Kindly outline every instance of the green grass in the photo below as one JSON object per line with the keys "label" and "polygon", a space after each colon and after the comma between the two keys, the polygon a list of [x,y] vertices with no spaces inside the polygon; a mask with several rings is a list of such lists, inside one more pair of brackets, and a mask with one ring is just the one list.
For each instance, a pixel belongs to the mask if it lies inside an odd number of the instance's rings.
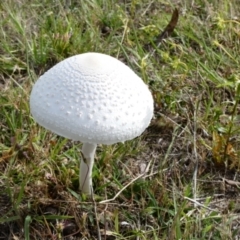
{"label": "green grass", "polygon": [[[177,1],[164,0],[154,1],[139,0],[131,1],[94,0],[88,1],[6,0],[0,3],[0,184],[0,239],[101,239],[153,239],[187,239],[191,240],[214,239],[240,239],[238,224],[239,200],[240,134],[239,124],[240,114],[239,104],[240,88],[239,82],[240,76],[240,8],[238,0],[226,1]],[[39,76],[55,64],[69,56],[90,51],[102,52],[113,56],[128,64],[149,86],[155,99],[155,116],[150,126],[140,138],[110,146],[98,146],[95,165],[93,170],[94,202],[79,193],[78,186],[79,163],[81,143],[64,139],[40,127],[32,118],[29,111],[29,96],[32,86]],[[180,16],[178,24],[172,36],[163,41],[159,48],[154,47],[155,40],[168,23],[175,8],[179,8]],[[149,167],[148,172],[143,174],[144,167]]]}

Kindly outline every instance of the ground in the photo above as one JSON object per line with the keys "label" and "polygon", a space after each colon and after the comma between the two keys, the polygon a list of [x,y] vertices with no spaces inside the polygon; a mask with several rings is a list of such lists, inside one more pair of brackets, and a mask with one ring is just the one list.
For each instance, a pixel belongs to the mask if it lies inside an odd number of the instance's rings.
{"label": "ground", "polygon": [[[148,1],[144,0],[126,1],[94,0],[89,1],[5,0],[0,6],[1,23],[0,34],[0,174],[0,239],[174,239],[240,239],[239,223],[240,197],[239,157],[240,143],[239,117],[240,75],[239,65],[240,59],[240,7],[238,0],[228,1],[221,0],[205,1]],[[40,127],[32,118],[29,108],[29,96],[33,85],[39,76],[58,62],[72,55],[90,51],[102,52],[114,56],[128,65],[138,74],[149,87],[154,97],[154,117],[150,125],[142,135],[134,140],[109,146],[99,145],[97,150],[93,175],[94,196],[87,197],[79,191],[78,180],[81,143],[62,138]],[[174,30],[165,38],[160,41],[160,35],[169,22],[175,9],[179,11],[179,18]]]}

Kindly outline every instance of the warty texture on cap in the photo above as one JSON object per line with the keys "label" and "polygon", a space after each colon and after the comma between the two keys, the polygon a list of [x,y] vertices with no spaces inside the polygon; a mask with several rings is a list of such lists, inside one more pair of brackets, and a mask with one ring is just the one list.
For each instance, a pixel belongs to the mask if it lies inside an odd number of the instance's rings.
{"label": "warty texture on cap", "polygon": [[153,98],[147,86],[130,68],[120,61],[108,55],[97,53],[85,53],[70,57],[57,64],[40,77],[33,87],[30,97],[30,110],[35,120],[44,127],[61,136],[71,139],[83,142],[109,144],[126,141],[138,136],[144,131],[151,121],[153,114]]}

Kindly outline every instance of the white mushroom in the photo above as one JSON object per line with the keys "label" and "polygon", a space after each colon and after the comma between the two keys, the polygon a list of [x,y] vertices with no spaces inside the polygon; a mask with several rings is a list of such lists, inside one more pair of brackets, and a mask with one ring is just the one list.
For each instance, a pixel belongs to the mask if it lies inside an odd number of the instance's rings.
{"label": "white mushroom", "polygon": [[33,87],[30,97],[30,109],[34,119],[42,126],[61,136],[83,142],[82,153],[84,157],[80,164],[80,188],[83,193],[90,194],[92,189],[92,170],[97,144],[111,144],[132,139],[142,134],[149,124],[153,115],[153,98],[147,86],[130,68],[120,61],[110,56],[99,53],[86,53],[74,56],[66,59],[54,66],[39,78]]}

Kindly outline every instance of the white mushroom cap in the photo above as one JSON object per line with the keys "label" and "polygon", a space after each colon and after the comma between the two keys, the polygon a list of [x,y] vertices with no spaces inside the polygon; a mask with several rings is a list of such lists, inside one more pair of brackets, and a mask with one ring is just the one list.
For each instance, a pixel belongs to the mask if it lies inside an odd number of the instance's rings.
{"label": "white mushroom cap", "polygon": [[132,139],[138,136],[144,131],[151,121],[153,114],[153,98],[147,86],[130,68],[120,61],[108,55],[97,53],[86,53],[74,56],[64,60],[53,67],[40,77],[35,84],[30,95],[30,109],[34,118],[39,124],[57,134],[67,138],[84,142],[99,144],[111,144]]}

